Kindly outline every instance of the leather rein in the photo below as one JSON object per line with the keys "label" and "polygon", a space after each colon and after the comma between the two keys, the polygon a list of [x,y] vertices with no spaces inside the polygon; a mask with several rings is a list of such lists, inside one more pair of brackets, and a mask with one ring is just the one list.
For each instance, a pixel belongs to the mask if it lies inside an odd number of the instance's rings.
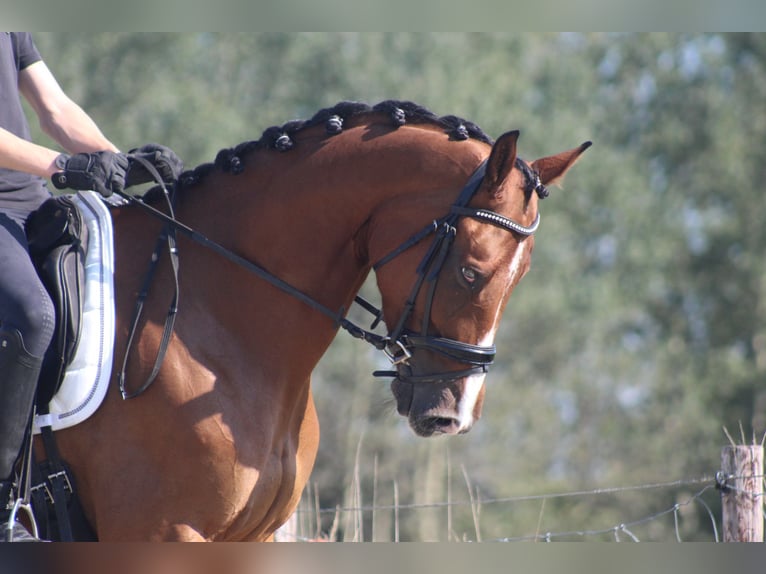
{"label": "leather rein", "polygon": [[[363,340],[385,353],[396,370],[374,372],[373,376],[397,378],[401,381],[411,383],[441,383],[453,381],[470,375],[486,373],[496,354],[495,346],[479,346],[447,338],[428,335],[431,310],[438,277],[455,237],[457,220],[464,216],[495,225],[522,236],[531,236],[537,229],[541,220],[539,212],[530,226],[524,226],[493,211],[469,207],[468,204],[482,183],[486,168],[486,159],[471,176],[447,215],[431,223],[373,265],[373,270],[377,270],[401,254],[433,234],[432,244],[417,269],[417,278],[401,315],[394,329],[385,336],[372,332],[382,320],[383,311],[357,294],[355,302],[375,317],[369,329],[362,328],[346,318],[346,309],[333,310],[253,262],[246,259],[177,220],[173,212],[175,185],[170,191],[154,168],[147,162],[140,162],[152,173],[163,192],[168,209],[168,214],[151,206],[138,197],[117,191],[119,196],[164,222],[165,226],[159,237],[142,289],[139,294],[129,335],[123,365],[118,377],[121,392],[124,399],[136,397],[146,390],[156,377],[168,347],[178,306],[178,271],[179,259],[176,244],[176,232],[180,232],[199,244],[240,266],[289,295],[331,319],[336,326],[342,328],[355,338]],[[126,389],[126,373],[128,359],[146,298],[161,252],[166,244],[169,252],[176,282],[175,289],[154,367],[146,381],[134,393]],[[434,352],[466,365],[467,369],[424,375],[413,375],[408,362],[417,348]],[[404,327],[413,311],[420,290],[427,285],[427,289],[426,308],[419,335]],[[544,188],[535,173],[534,189]]]}

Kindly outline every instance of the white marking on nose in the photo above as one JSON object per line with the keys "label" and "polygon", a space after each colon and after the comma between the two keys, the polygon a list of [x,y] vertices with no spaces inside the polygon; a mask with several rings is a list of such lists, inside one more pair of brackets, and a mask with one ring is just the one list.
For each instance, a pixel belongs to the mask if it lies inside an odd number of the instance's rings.
{"label": "white marking on nose", "polygon": [[473,412],[480,392],[483,385],[486,374],[483,373],[469,376],[465,382],[464,391],[458,405],[458,414],[459,430],[465,430],[471,427],[474,422]]}
{"label": "white marking on nose", "polygon": [[[513,257],[509,269],[509,275],[507,289],[511,289],[516,280],[517,276],[520,272],[523,256],[527,248],[527,242],[523,242],[519,244]],[[493,343],[495,334],[498,330],[501,317],[502,306],[499,305],[495,315],[493,325],[489,333],[485,338],[485,339],[489,338],[489,342],[485,345],[490,345]]]}
{"label": "white marking on nose", "polygon": [[523,255],[527,248],[528,242],[521,242],[517,247],[511,262],[510,269],[509,282],[512,283],[514,282],[520,270],[521,263],[523,258]]}
{"label": "white marking on nose", "polygon": [[494,342],[495,332],[494,324],[493,329],[484,336],[477,344],[479,346],[488,347],[492,346]]}

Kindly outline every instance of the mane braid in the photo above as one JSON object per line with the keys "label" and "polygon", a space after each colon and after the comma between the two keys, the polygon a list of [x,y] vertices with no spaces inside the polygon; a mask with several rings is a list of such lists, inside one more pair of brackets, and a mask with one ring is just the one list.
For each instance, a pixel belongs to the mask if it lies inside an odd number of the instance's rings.
{"label": "mane braid", "polygon": [[530,199],[533,192],[537,193],[538,197],[541,199],[547,198],[550,193],[546,186],[541,182],[538,172],[530,167],[525,161],[518,157],[516,158],[515,167],[521,171],[525,178],[525,192],[527,201]]}
{"label": "mane braid", "polygon": [[318,111],[308,120],[293,120],[281,126],[273,126],[266,129],[258,140],[243,142],[233,148],[226,148],[219,151],[213,163],[202,164],[181,174],[178,187],[182,190],[198,183],[211,172],[217,169],[227,173],[238,174],[245,170],[244,158],[261,149],[270,149],[285,152],[294,147],[296,133],[323,124],[329,137],[342,132],[344,124],[350,119],[366,114],[382,114],[388,116],[393,127],[397,128],[406,124],[431,124],[441,127],[452,140],[460,140],[475,139],[491,145],[493,141],[475,124],[453,115],[440,117],[423,107],[410,101],[387,100],[372,106],[359,102],[345,101]]}

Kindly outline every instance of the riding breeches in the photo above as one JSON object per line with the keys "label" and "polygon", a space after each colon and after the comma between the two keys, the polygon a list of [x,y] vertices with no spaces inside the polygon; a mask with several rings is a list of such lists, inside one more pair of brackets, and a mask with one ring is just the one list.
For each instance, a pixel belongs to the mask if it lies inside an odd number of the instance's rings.
{"label": "riding breeches", "polygon": [[27,213],[5,210],[0,212],[0,328],[9,329],[16,329],[21,333],[25,347],[32,356],[42,357],[47,349],[52,337],[55,321],[53,304],[32,263],[28,251],[28,246],[23,226]]}
{"label": "riding breeches", "polygon": [[30,416],[42,359],[53,335],[55,321],[53,304],[30,259],[24,228],[27,212],[4,209],[0,212],[0,482],[10,475],[23,438],[25,426]]}

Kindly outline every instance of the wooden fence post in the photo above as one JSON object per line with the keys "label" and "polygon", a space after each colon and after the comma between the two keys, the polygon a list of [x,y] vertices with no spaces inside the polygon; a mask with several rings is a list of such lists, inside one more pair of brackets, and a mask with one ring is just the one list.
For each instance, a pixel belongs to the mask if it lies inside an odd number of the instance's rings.
{"label": "wooden fence post", "polygon": [[723,542],[763,542],[764,517],[763,510],[763,477],[764,469],[762,445],[725,446],[721,454],[723,482],[722,488],[723,534]]}

